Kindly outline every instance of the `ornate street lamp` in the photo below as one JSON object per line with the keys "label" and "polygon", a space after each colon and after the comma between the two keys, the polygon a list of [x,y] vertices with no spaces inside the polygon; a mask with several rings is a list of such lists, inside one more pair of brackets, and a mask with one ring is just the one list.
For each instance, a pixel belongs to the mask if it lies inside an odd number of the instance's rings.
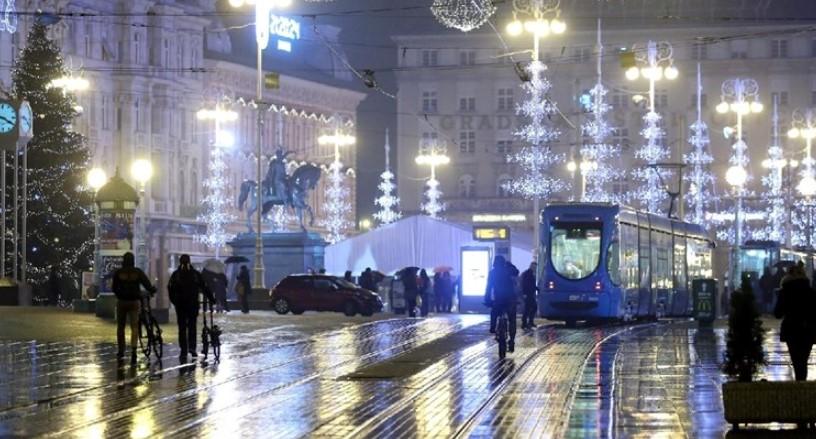
{"label": "ornate street lamp", "polygon": [[743,139],[743,117],[749,114],[762,112],[764,106],[759,102],[758,85],[754,79],[748,78],[732,78],[723,82],[721,89],[721,101],[716,107],[716,111],[721,114],[732,112],[736,114],[737,120],[736,130],[734,130],[735,142],[733,146],[734,153],[729,161],[731,166],[726,173],[726,181],[733,187],[736,196],[735,217],[735,229],[734,246],[732,254],[733,259],[731,276],[732,288],[736,287],[740,278],[739,267],[739,247],[742,242],[742,215],[744,186],[748,177],[746,169],[749,161],[746,155],[747,145]]}
{"label": "ornate street lamp", "polygon": [[450,163],[450,159],[445,153],[443,148],[439,148],[433,144],[428,151],[423,151],[415,159],[416,164],[422,166],[429,166],[431,171],[430,177],[426,184],[425,198],[427,198],[427,202],[421,204],[421,208],[432,218],[437,218],[439,213],[445,210],[445,203],[440,202],[442,193],[439,189],[440,182],[436,178],[436,168]]}

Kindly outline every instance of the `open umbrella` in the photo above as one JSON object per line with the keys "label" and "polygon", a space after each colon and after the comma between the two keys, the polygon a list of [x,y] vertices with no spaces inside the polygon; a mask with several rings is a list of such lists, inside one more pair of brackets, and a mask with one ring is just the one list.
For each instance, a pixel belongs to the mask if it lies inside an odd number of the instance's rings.
{"label": "open umbrella", "polygon": [[224,262],[227,264],[248,263],[249,261],[246,257],[242,256],[230,256]]}
{"label": "open umbrella", "polygon": [[438,266],[433,269],[433,271],[436,273],[440,273],[449,272],[453,271],[453,268],[449,266]]}
{"label": "open umbrella", "polygon": [[384,273],[380,272],[381,271],[372,270],[371,275],[372,279],[374,282],[376,284],[382,281],[386,276]]}

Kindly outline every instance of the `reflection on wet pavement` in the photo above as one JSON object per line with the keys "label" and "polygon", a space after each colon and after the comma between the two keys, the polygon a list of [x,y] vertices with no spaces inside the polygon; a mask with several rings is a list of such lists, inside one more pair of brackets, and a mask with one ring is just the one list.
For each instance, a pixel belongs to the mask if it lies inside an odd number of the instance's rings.
{"label": "reflection on wet pavement", "polygon": [[[74,343],[0,342],[0,436],[103,437],[145,437],[159,435],[187,437],[465,437],[722,437],[729,428],[722,417],[719,364],[724,346],[722,328],[703,330],[686,321],[570,329],[554,324],[517,337],[516,351],[503,361],[497,359],[495,342],[487,335],[485,316],[451,316],[443,318],[381,320],[302,338],[284,326],[256,329],[237,335],[228,333],[220,364],[178,365],[175,347],[166,346],[164,364],[117,367],[114,345],[101,343]],[[463,330],[485,335],[462,348],[442,352],[408,374],[372,376],[350,374],[377,363],[399,359],[401,355]],[[791,379],[785,350],[772,330],[767,339],[770,364],[765,373],[768,380]]]}

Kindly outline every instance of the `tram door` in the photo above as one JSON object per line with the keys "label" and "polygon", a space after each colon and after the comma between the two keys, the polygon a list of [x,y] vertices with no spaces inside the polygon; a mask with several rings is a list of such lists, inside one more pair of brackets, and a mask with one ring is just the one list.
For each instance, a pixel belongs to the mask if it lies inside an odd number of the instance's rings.
{"label": "tram door", "polygon": [[652,314],[654,298],[652,293],[651,282],[652,273],[651,268],[651,243],[650,220],[647,214],[642,213],[638,213],[638,243],[639,247],[638,252],[639,266],[638,301],[637,316],[647,316]]}

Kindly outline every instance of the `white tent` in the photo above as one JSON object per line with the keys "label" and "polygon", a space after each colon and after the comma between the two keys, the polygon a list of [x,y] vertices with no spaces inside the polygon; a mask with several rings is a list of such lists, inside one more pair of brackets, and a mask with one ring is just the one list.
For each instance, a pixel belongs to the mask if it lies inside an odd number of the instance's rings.
{"label": "white tent", "polygon": [[[389,274],[407,266],[414,266],[429,269],[439,266],[451,266],[455,273],[460,273],[460,248],[470,246],[493,247],[492,243],[473,241],[471,227],[451,223],[423,215],[408,217],[326,247],[325,254],[325,267],[329,273],[339,275],[350,269],[356,275],[368,267]],[[525,242],[512,242],[511,257],[513,263],[522,270],[526,268],[532,259],[531,246],[528,238]]]}

